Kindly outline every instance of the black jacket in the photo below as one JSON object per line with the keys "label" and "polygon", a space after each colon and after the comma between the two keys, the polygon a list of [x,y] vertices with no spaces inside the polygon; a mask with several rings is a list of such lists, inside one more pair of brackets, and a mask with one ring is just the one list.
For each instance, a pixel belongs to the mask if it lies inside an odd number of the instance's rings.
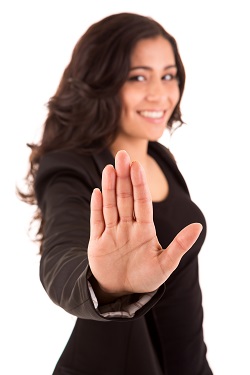
{"label": "black jacket", "polygon": [[[98,154],[88,156],[69,151],[56,151],[45,155],[41,160],[35,183],[36,196],[45,221],[43,252],[41,259],[40,274],[42,284],[52,300],[68,312],[78,317],[74,330],[53,374],[132,375],[180,375],[212,375],[206,360],[206,347],[203,341],[202,324],[203,316],[198,276],[197,252],[192,253],[183,264],[179,266],[173,278],[179,284],[184,283],[178,273],[185,276],[190,284],[191,295],[189,304],[176,303],[172,313],[172,324],[166,312],[166,283],[161,286],[151,300],[134,314],[134,318],[105,318],[95,308],[90,295],[88,284],[91,273],[88,265],[87,250],[89,239],[89,209],[91,193],[95,187],[101,188],[101,173],[106,164],[114,164],[114,157],[106,150]],[[189,197],[187,186],[168,150],[157,142],[149,143],[149,152],[161,159],[167,165],[186,197]],[[177,327],[185,332],[185,324],[173,322],[181,317],[186,305],[192,310],[191,322],[197,319],[192,330],[192,337],[187,344],[178,339]],[[176,289],[176,294],[167,308],[171,311],[173,302],[178,296],[179,291],[170,280],[169,291],[170,295]],[[159,321],[167,322],[166,328],[162,334],[164,324],[159,326]],[[171,337],[171,344],[167,340],[169,330],[169,336],[176,336],[176,342]],[[179,356],[178,351],[182,352],[182,345],[184,354]],[[171,323],[175,328],[172,334]],[[187,324],[187,331],[191,330]]]}

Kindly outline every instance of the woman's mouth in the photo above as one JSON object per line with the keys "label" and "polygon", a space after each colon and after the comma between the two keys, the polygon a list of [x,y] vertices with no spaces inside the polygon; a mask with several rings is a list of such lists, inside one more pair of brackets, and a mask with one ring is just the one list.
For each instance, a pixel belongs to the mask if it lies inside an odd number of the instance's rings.
{"label": "woman's mouth", "polygon": [[165,111],[159,111],[153,110],[155,111],[144,110],[146,111],[138,111],[138,112],[142,117],[154,119],[160,119],[164,117]]}

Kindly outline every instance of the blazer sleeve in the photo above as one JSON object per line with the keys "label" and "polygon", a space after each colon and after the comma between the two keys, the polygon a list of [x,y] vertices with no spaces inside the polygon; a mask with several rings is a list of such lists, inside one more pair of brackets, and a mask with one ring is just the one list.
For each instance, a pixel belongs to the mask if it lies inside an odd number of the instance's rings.
{"label": "blazer sleeve", "polygon": [[[68,152],[52,152],[44,156],[41,160],[35,182],[35,189],[38,205],[41,211],[44,222],[43,235],[44,233],[43,248],[40,265],[40,277],[42,284],[52,301],[70,313],[80,318],[104,321],[111,320],[124,321],[124,318],[108,318],[101,315],[95,308],[89,291],[88,282],[92,275],[88,262],[87,252],[90,232],[90,200],[93,189],[100,186],[101,174],[93,158],[79,155]],[[135,313],[133,320],[146,313],[161,297],[164,292],[164,286],[162,286],[147,304]]]}

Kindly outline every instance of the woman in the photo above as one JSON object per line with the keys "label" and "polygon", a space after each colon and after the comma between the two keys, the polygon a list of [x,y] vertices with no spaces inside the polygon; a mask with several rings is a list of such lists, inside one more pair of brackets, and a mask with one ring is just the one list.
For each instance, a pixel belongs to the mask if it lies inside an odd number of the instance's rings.
{"label": "woman", "polygon": [[22,196],[27,202],[39,205],[35,216],[41,223],[38,237],[41,241],[41,281],[50,298],[57,304],[78,318],[71,336],[52,374],[163,375],[207,375],[212,373],[207,361],[202,326],[203,316],[201,292],[198,277],[198,254],[205,238],[205,220],[200,210],[191,200],[184,180],[170,152],[158,142],[166,127],[171,131],[176,124],[182,125],[180,104],[185,82],[185,73],[175,40],[155,20],[135,14],[123,13],[109,16],[91,26],[75,46],[70,63],[65,70],[57,91],[48,104],[48,114],[40,144],[31,144],[30,169],[27,179],[30,189],[30,193]]}

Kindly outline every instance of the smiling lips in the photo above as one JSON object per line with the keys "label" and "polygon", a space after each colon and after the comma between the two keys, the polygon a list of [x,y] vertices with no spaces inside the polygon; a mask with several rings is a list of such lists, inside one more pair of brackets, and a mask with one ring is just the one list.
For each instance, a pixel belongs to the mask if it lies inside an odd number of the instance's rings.
{"label": "smiling lips", "polygon": [[165,111],[150,111],[146,110],[148,111],[139,111],[138,113],[142,116],[146,118],[159,119],[163,118],[165,113]]}

